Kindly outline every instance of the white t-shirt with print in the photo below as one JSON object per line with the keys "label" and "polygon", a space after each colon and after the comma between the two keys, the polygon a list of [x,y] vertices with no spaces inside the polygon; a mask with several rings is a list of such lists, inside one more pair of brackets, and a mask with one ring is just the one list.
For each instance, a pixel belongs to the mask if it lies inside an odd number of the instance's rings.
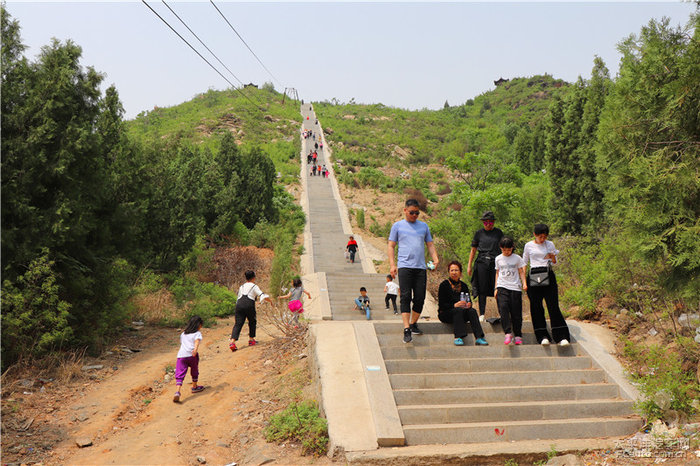
{"label": "white t-shirt with print", "polygon": [[551,261],[550,259],[545,259],[545,256],[550,253],[554,254],[555,256],[559,254],[552,241],[546,240],[542,244],[538,244],[533,240],[525,244],[523,254],[523,258],[526,263],[530,263],[531,268],[540,267],[547,267]]}
{"label": "white t-shirt with print", "polygon": [[202,336],[201,332],[197,331],[197,332],[186,334],[183,332],[180,336],[181,346],[177,354],[177,358],[191,357],[194,350],[196,340],[202,340]]}
{"label": "white t-shirt with print", "polygon": [[502,254],[498,255],[495,260],[495,268],[497,272],[497,287],[515,291],[521,291],[522,285],[518,269],[526,266],[526,262],[518,255],[513,253],[509,256],[505,256]]}
{"label": "white t-shirt with print", "polygon": [[393,282],[387,282],[386,285],[386,293],[392,295],[398,295],[399,288],[398,284],[392,281]]}

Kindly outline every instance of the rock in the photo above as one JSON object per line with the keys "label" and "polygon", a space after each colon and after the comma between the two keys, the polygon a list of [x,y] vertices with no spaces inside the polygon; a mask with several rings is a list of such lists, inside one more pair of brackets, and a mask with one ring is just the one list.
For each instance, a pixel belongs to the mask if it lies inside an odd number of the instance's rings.
{"label": "rock", "polygon": [[197,456],[196,459],[200,464],[206,464],[206,459],[202,456]]}
{"label": "rock", "polygon": [[77,420],[82,422],[88,419],[89,419],[89,417],[86,413],[82,412],[78,414],[77,419]]}
{"label": "rock", "polygon": [[239,442],[241,445],[242,446],[246,444],[249,440],[249,438],[245,435],[241,435],[239,438]]}
{"label": "rock", "polygon": [[217,441],[216,445],[217,447],[228,448],[231,446],[225,442],[220,440],[221,441]]}
{"label": "rock", "polygon": [[81,437],[77,439],[76,438],[76,443],[79,448],[82,448],[92,446],[92,440],[89,438],[85,437]]}
{"label": "rock", "polygon": [[171,375],[170,374],[166,374],[164,377],[164,382],[168,383],[171,379]]}
{"label": "rock", "polygon": [[244,391],[246,390],[241,387],[236,387],[238,386],[232,388],[234,389],[232,390],[240,392],[246,392]]}
{"label": "rock", "polygon": [[85,365],[87,366],[83,366],[81,370],[84,371],[95,370],[99,370],[103,369],[104,366],[102,365]]}
{"label": "rock", "polygon": [[134,326],[144,326],[144,322],[140,321],[132,321],[131,325],[132,324]]}
{"label": "rock", "polygon": [[272,360],[267,360],[264,362],[264,366],[267,366],[272,364],[273,363]]}
{"label": "rock", "polygon": [[298,358],[301,359],[307,358],[307,355],[304,353],[302,353],[298,355]]}
{"label": "rock", "polygon": [[658,333],[658,332],[653,326],[648,332],[649,335],[652,336],[652,337],[657,335]]}
{"label": "rock", "polygon": [[699,333],[694,337],[694,341],[699,344],[700,344],[700,333]]}
{"label": "rock", "polygon": [[686,313],[682,313],[677,319],[679,324],[684,324],[688,323],[688,316]]}
{"label": "rock", "polygon": [[566,455],[558,456],[551,459],[545,464],[548,466],[583,466],[584,464],[580,458],[573,454],[568,454]]}

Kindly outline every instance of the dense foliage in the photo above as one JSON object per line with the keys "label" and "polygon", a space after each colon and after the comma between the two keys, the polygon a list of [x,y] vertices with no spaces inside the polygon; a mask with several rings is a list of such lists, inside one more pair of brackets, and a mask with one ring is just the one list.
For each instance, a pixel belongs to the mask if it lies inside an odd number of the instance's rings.
{"label": "dense foliage", "polygon": [[[231,91],[209,92],[180,107],[149,112],[129,123],[123,121],[123,111],[116,88],[100,91],[103,75],[80,64],[81,48],[72,42],[51,41],[33,62],[24,57],[18,24],[2,7],[2,284],[3,368],[21,356],[39,356],[52,349],[77,345],[98,347],[128,319],[127,301],[138,278],[148,271],[167,274],[167,282],[177,301],[192,299],[207,307],[208,316],[223,315],[231,311],[235,297],[211,284],[199,285],[188,279],[188,256],[209,244],[246,243],[260,229],[300,232],[298,209],[290,209],[290,196],[275,184],[279,172],[291,176],[299,147],[295,145],[297,126],[289,109],[278,104],[281,96],[269,88],[245,91],[262,104],[257,109]],[[201,108],[224,108],[228,119],[244,121],[246,134],[235,133],[223,123],[218,130],[199,133],[189,116],[201,114]],[[287,128],[275,123],[287,117],[294,125]],[[197,312],[196,305],[187,308]]]}

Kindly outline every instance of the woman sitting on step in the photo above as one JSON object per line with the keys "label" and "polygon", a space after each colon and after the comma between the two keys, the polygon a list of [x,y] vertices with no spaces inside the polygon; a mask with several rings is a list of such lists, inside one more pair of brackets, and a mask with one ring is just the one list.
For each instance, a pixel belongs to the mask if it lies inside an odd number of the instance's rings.
{"label": "woman sitting on step", "polygon": [[448,266],[449,278],[442,282],[439,287],[438,298],[439,303],[438,316],[441,322],[446,323],[452,323],[454,326],[455,345],[460,346],[464,345],[464,339],[467,334],[467,322],[471,324],[472,331],[476,339],[476,345],[488,345],[488,343],[484,338],[484,333],[480,324],[478,314],[472,305],[467,284],[461,281],[462,273],[462,265],[459,261],[453,260]]}

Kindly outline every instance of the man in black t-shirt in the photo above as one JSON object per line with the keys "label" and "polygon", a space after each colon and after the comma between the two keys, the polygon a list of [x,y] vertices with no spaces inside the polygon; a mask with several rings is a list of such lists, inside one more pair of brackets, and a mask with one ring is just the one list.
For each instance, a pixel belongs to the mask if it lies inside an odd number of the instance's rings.
{"label": "man in black t-shirt", "polygon": [[[480,321],[484,322],[484,316],[486,308],[486,298],[489,296],[494,297],[494,290],[496,273],[495,266],[495,259],[500,253],[499,243],[504,233],[499,229],[494,227],[495,217],[492,211],[486,211],[481,218],[485,227],[475,232],[472,242],[470,255],[467,267],[467,274],[472,276],[472,291],[478,298],[478,304],[480,317]],[[477,251],[478,253],[474,270],[472,264]]]}

